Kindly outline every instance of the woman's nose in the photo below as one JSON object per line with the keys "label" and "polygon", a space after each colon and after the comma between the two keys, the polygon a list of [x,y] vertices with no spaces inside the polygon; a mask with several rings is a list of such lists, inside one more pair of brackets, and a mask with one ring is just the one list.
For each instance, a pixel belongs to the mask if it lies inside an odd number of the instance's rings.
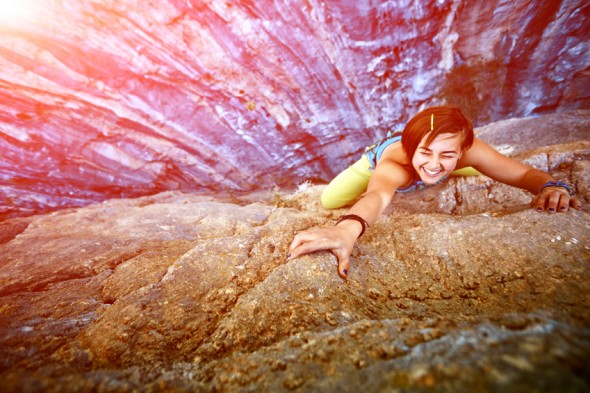
{"label": "woman's nose", "polygon": [[439,168],[440,166],[440,161],[438,157],[433,157],[430,161],[430,165],[431,165],[433,169]]}

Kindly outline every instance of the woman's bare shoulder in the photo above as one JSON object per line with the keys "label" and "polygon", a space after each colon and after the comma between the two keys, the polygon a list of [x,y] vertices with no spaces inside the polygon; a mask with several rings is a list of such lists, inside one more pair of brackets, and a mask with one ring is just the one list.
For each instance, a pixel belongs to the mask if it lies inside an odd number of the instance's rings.
{"label": "woman's bare shoulder", "polygon": [[379,187],[384,187],[395,190],[395,189],[403,187],[409,183],[411,183],[413,179],[412,174],[407,165],[402,164],[394,157],[386,156],[381,158],[376,167],[369,186],[371,186],[371,182]]}
{"label": "woman's bare shoulder", "polygon": [[402,146],[401,140],[390,145],[383,153],[378,163],[378,165],[383,161],[389,160],[395,163],[403,166],[405,165],[409,165],[410,161]]}

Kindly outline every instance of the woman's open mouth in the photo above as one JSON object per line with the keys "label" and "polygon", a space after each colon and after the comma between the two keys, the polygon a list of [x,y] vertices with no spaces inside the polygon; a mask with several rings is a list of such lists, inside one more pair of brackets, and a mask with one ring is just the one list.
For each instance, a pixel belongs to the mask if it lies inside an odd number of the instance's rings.
{"label": "woman's open mouth", "polygon": [[443,168],[439,168],[435,170],[432,170],[425,167],[422,167],[423,172],[428,176],[431,177],[436,177],[443,173]]}

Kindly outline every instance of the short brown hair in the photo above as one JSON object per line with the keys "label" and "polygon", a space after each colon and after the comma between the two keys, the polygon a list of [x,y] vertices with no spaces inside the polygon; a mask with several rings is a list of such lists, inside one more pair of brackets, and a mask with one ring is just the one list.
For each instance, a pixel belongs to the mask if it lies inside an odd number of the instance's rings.
{"label": "short brown hair", "polygon": [[448,105],[442,106],[430,107],[416,114],[406,125],[403,131],[402,138],[402,146],[405,152],[411,160],[422,139],[427,135],[428,136],[425,142],[427,147],[438,135],[449,133],[462,135],[461,147],[463,151],[469,149],[473,143],[474,138],[473,127],[471,122],[461,111],[458,107]]}

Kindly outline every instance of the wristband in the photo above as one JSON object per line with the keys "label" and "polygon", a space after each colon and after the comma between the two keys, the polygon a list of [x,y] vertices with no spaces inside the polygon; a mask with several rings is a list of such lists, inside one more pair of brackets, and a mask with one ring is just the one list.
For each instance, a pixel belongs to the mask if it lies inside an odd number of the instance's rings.
{"label": "wristband", "polygon": [[561,181],[549,181],[543,185],[540,190],[539,193],[541,193],[545,188],[550,187],[560,187],[565,188],[568,192],[570,196],[574,196],[573,186]]}
{"label": "wristband", "polygon": [[363,235],[365,231],[369,226],[369,225],[366,220],[359,216],[354,214],[348,214],[340,217],[336,224],[337,225],[341,222],[347,220],[354,220],[358,222],[362,225],[362,229],[360,233],[357,238],[359,238]]}

